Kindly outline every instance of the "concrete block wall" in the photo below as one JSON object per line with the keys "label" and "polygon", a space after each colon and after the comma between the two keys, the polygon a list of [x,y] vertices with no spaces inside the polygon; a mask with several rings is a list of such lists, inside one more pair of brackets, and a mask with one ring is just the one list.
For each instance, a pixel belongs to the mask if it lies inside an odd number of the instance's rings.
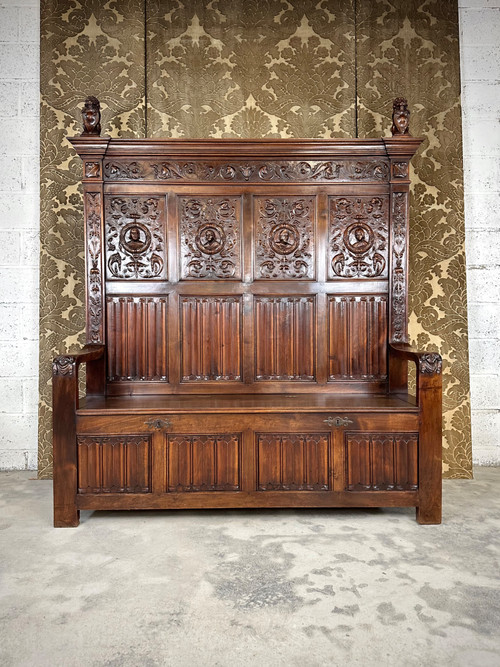
{"label": "concrete block wall", "polygon": [[463,126],[466,241],[472,416],[473,460],[477,465],[500,464],[500,0],[459,0]]}
{"label": "concrete block wall", "polygon": [[0,1],[0,125],[2,129],[0,136],[0,469],[36,469],[37,462],[38,343],[39,213],[39,0],[4,2]]}
{"label": "concrete block wall", "polygon": [[[0,121],[3,129],[0,140],[0,469],[35,469],[37,456],[37,419],[39,199],[38,165],[39,85],[39,0],[0,0],[0,100]],[[459,0],[461,37],[467,259],[470,343],[473,448],[474,461],[478,464],[500,464],[500,119],[500,0]]]}

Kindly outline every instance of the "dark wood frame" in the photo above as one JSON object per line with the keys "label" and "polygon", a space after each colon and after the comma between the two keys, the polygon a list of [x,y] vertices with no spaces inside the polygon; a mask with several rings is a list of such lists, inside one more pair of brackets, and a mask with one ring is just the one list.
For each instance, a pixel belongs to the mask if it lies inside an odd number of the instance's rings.
{"label": "dark wood frame", "polygon": [[[392,138],[376,140],[128,140],[100,137],[98,101],[89,97],[84,108],[84,134],[70,140],[82,159],[86,241],[87,344],[83,350],[53,359],[54,457],[54,526],[78,526],[80,509],[136,509],[242,507],[369,507],[415,506],[419,523],[429,524],[441,522],[441,358],[436,352],[419,352],[408,346],[408,202],[410,182],[409,162],[422,140],[409,136],[407,103],[399,98],[394,105]],[[241,279],[180,279],[179,203],[183,195],[240,199]],[[220,378],[199,375],[182,380],[180,354],[192,331],[181,329],[178,301],[191,294],[203,301],[227,296],[243,322],[239,352],[240,376]],[[305,200],[311,194],[316,208],[310,219],[314,262],[310,252],[299,267],[305,276],[256,280],[256,222],[251,222],[258,197]],[[384,198],[388,203],[379,256],[370,277],[327,274],[334,262],[329,239],[331,199],[341,197]],[[255,324],[256,301],[295,299],[314,325],[313,375],[295,377],[289,355],[283,357],[287,375],[257,377],[255,340],[269,335]],[[108,275],[111,260],[121,267],[125,236],[110,236],[106,204],[115,196],[114,221],[121,215],[118,203],[137,198],[144,208],[146,197],[166,201],[166,209],[148,220],[163,220],[164,228],[155,227],[158,252],[153,258],[150,231],[137,232],[127,258],[137,271],[147,265],[147,274],[115,280]],[[335,338],[326,333],[329,303],[337,294],[351,300],[355,318],[350,337],[358,352],[339,351],[338,356],[346,359],[364,349],[379,356],[373,374],[345,374],[337,380],[327,371]],[[109,378],[111,346],[118,345],[127,365],[124,339],[130,350],[137,350],[137,368],[159,347],[171,376]],[[389,312],[359,316],[357,296],[372,304],[382,293]],[[124,331],[126,320],[105,323],[113,298],[120,314],[132,308],[134,334]],[[299,355],[305,344],[300,310],[291,353]],[[408,360],[416,364],[417,396],[408,395]],[[167,325],[157,314],[158,296],[171,298]],[[78,367],[86,363],[86,398],[78,400]],[[144,322],[150,316],[170,335],[154,338]],[[368,230],[359,243],[372,247],[374,236],[359,216],[354,224]],[[221,369],[232,343],[227,339],[217,343]],[[342,261],[357,259],[344,248],[338,271],[344,271]],[[128,211],[128,220],[137,221],[141,214]],[[380,359],[387,359],[387,372],[380,372]],[[291,243],[287,234],[275,243]],[[292,239],[307,237],[292,231]]]}

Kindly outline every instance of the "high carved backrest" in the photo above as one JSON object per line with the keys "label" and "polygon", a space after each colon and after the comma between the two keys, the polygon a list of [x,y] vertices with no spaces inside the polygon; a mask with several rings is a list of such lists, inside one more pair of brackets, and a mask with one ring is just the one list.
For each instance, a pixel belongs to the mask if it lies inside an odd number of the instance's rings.
{"label": "high carved backrest", "polygon": [[407,341],[408,229],[409,161],[420,143],[395,123],[392,138],[376,140],[122,140],[98,136],[93,128],[71,142],[83,160],[87,258],[87,341],[107,345],[107,392],[111,394],[147,393],[384,392],[387,381],[387,343]]}

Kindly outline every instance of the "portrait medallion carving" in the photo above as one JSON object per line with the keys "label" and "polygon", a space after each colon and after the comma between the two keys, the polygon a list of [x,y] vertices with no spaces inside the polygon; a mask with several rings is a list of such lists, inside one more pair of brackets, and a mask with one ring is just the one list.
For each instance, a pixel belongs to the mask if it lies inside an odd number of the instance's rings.
{"label": "portrait medallion carving", "polygon": [[150,279],[161,278],[165,276],[165,241],[163,201],[160,197],[136,197],[124,196],[108,198],[106,202],[106,237],[107,259],[107,277],[121,279]]}
{"label": "portrait medallion carving", "polygon": [[180,212],[181,258],[181,279],[241,279],[240,241],[241,237],[240,226],[240,198],[227,198],[197,197],[195,198],[181,198],[179,202]]}
{"label": "portrait medallion carving", "polygon": [[315,197],[308,197],[291,199],[284,197],[267,198],[263,197],[256,197],[255,213],[256,217],[255,274],[255,279],[314,279],[314,239]]}
{"label": "portrait medallion carving", "polygon": [[330,198],[330,219],[329,242],[330,250],[329,275],[330,279],[341,278],[360,278],[387,277],[388,215],[387,196],[376,197],[362,196],[360,197],[350,197]]}

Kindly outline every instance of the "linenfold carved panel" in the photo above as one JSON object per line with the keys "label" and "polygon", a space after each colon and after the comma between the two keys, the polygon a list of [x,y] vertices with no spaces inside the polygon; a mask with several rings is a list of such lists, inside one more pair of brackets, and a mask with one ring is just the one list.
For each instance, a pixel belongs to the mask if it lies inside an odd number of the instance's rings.
{"label": "linenfold carved panel", "polygon": [[168,435],[167,444],[168,449],[167,492],[236,491],[240,491],[240,474],[241,438],[240,434],[194,435],[181,435],[174,434]]}
{"label": "linenfold carved panel", "polygon": [[255,232],[255,278],[279,280],[299,279],[304,280],[313,279],[315,275],[314,259],[315,229],[315,197],[254,197]]}
{"label": "linenfold carved panel", "polygon": [[386,182],[389,178],[389,165],[387,160],[360,159],[316,160],[303,161],[295,160],[266,161],[258,160],[236,160],[228,162],[199,160],[195,161],[166,160],[151,162],[143,160],[127,162],[116,160],[104,164],[104,175],[107,180],[113,181],[128,180],[149,180],[183,182],[200,182],[221,183],[236,182],[243,183],[290,182],[328,183],[335,182]]}
{"label": "linenfold carved panel", "polygon": [[316,329],[315,325],[316,296],[258,296],[254,297],[254,311],[256,338],[256,381],[294,381],[311,382],[315,380]]}
{"label": "linenfold carved panel", "polygon": [[123,296],[108,296],[106,300],[107,310],[107,360],[108,378],[109,382],[132,381],[168,381],[167,308],[167,296]]}
{"label": "linenfold carved panel", "polygon": [[85,205],[87,248],[87,317],[87,343],[103,343],[104,332],[103,327],[103,286],[101,240],[101,192],[87,192],[84,199]]}
{"label": "linenfold carved panel", "polygon": [[105,230],[106,236],[106,263],[108,279],[160,279],[166,276],[165,229],[164,199],[160,197],[146,196],[124,196],[106,196]]}
{"label": "linenfold carved panel", "polygon": [[257,487],[259,491],[328,491],[330,487],[329,478],[330,434],[325,433],[300,434],[296,433],[262,433],[257,435]]}
{"label": "linenfold carved panel", "polygon": [[179,198],[179,217],[181,252],[181,279],[233,279],[237,280],[241,278],[241,247],[240,216],[241,200],[237,197],[207,197],[198,196]]}
{"label": "linenfold carved panel", "polygon": [[151,456],[151,441],[150,436],[138,435],[122,435],[118,436],[78,436],[77,440],[78,456],[78,493],[82,494],[113,493],[146,493],[151,492],[150,470]]}
{"label": "linenfold carved panel", "polygon": [[329,235],[330,258],[329,265],[329,278],[383,278],[387,276],[388,250],[388,196],[350,196],[348,197],[329,197],[330,214]]}
{"label": "linenfold carved panel", "polygon": [[418,433],[395,434],[389,433],[345,433],[347,480],[347,487],[349,491],[412,491],[418,489]]}
{"label": "linenfold carved panel", "polygon": [[328,295],[328,377],[329,381],[348,380],[386,380],[387,373],[387,295]]}
{"label": "linenfold carved panel", "polygon": [[242,355],[242,296],[181,296],[180,301],[181,341],[181,382],[224,381],[241,381]]}

